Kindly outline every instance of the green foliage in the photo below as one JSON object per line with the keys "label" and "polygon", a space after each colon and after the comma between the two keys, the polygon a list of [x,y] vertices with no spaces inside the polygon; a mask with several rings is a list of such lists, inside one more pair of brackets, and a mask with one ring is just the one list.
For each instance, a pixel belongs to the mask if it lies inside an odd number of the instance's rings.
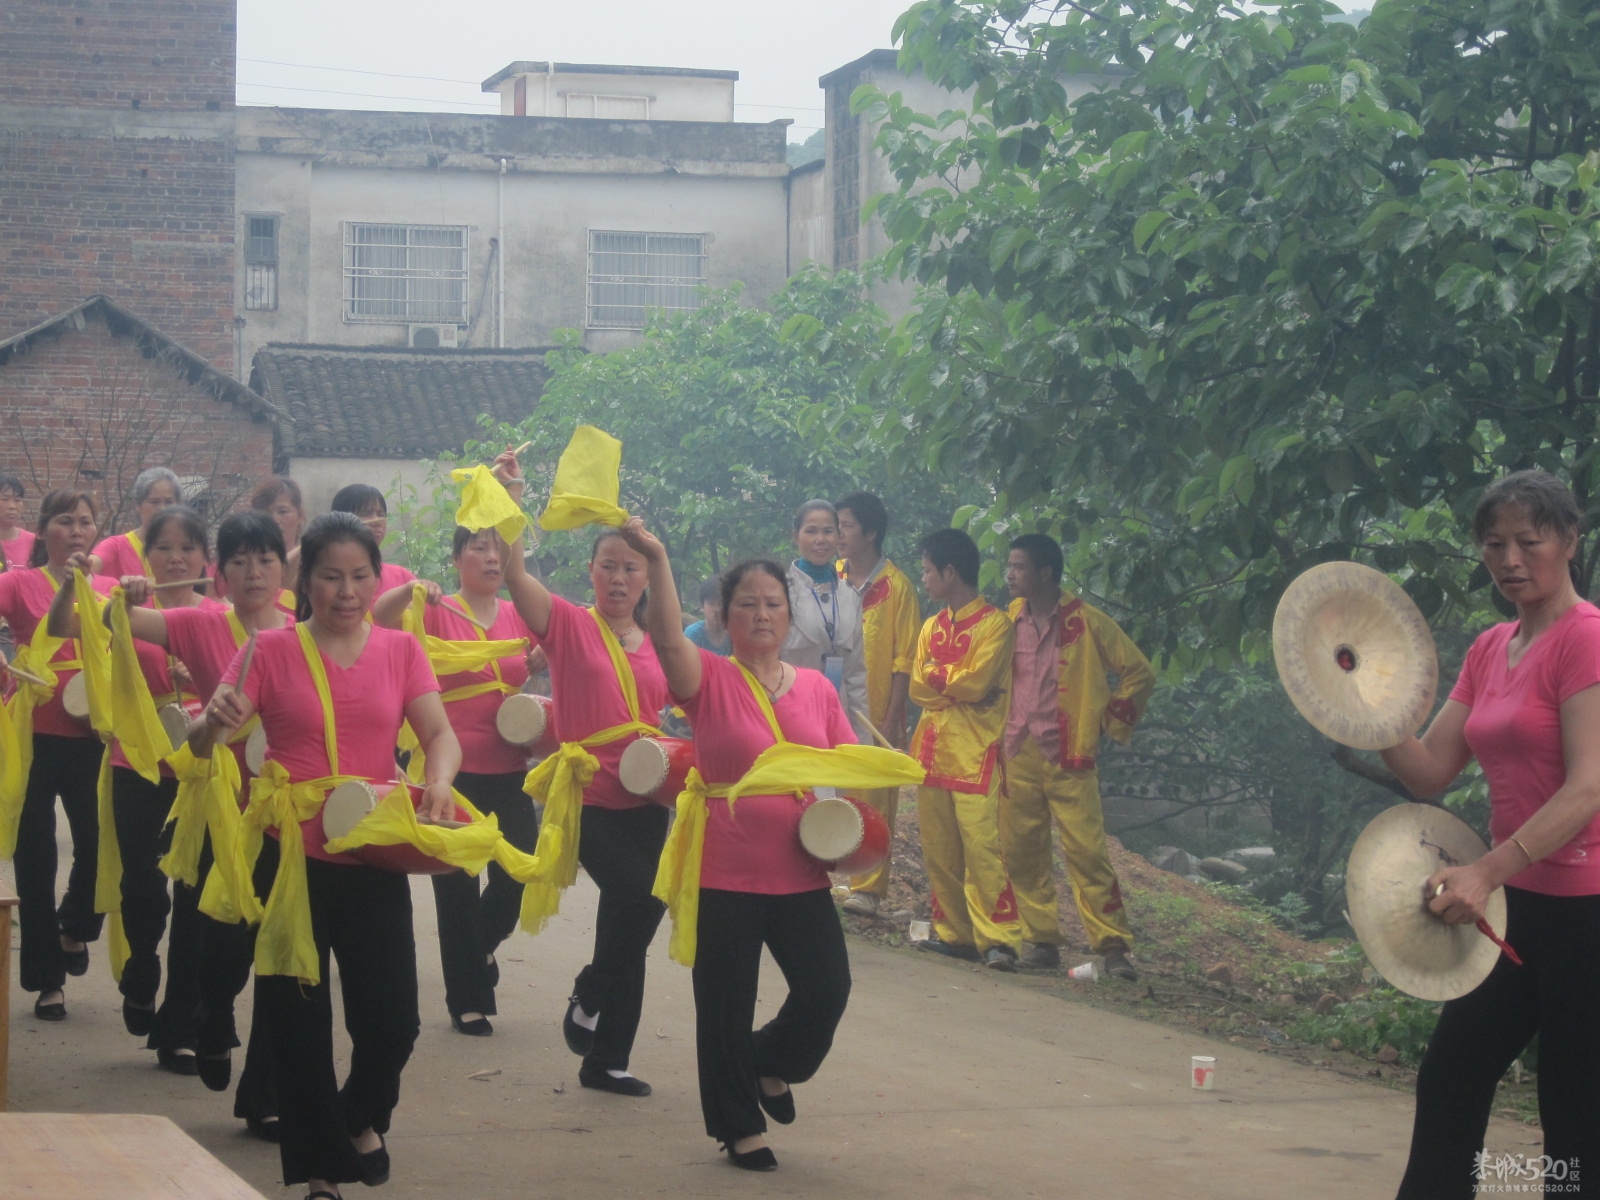
{"label": "green foliage", "polygon": [[1297,1040],[1325,1045],[1337,1037],[1346,1049],[1370,1057],[1387,1045],[1398,1050],[1401,1064],[1414,1066],[1420,1061],[1436,1024],[1440,1007],[1438,1003],[1420,1000],[1388,987],[1380,986],[1337,1006],[1326,1016],[1304,1015],[1289,1028],[1288,1034]]}
{"label": "green foliage", "polygon": [[861,89],[856,108],[884,122],[879,141],[900,183],[876,208],[893,242],[886,266],[928,285],[873,377],[891,411],[876,435],[887,456],[994,481],[994,496],[962,514],[988,549],[1024,526],[1057,531],[1067,548],[1070,578],[1090,594],[1138,600],[1141,643],[1184,673],[1266,655],[1273,604],[1290,578],[1315,562],[1355,557],[1398,575],[1429,618],[1476,627],[1493,616],[1463,523],[1486,481],[1508,468],[1539,464],[1566,474],[1594,518],[1600,384],[1600,158],[1594,82],[1600,75],[1600,9],[1570,0],[1389,0],[1358,26],[1330,21],[1331,3],[1299,0],[1248,11],[1214,0],[1071,4],[1022,0],[922,0],[898,21],[902,66],[972,97],[966,108],[922,115],[896,95]]}

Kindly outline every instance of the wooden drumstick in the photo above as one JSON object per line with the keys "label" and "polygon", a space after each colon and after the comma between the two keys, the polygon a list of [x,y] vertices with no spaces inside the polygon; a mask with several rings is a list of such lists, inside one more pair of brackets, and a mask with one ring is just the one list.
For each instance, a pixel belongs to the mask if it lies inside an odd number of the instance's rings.
{"label": "wooden drumstick", "polygon": [[156,583],[152,580],[151,590],[157,591],[210,584],[212,580],[206,576],[193,579]]}
{"label": "wooden drumstick", "polygon": [[533,440],[529,439],[517,447],[513,451],[513,456],[519,456],[533,445]]}
{"label": "wooden drumstick", "polygon": [[252,664],[256,646],[256,635],[252,632],[245,646],[244,655],[238,679],[234,685],[234,691],[242,695],[245,684]]}
{"label": "wooden drumstick", "polygon": [[485,624],[474,615],[464,603],[459,607],[452,605],[440,605],[466,620],[480,630],[488,633],[491,627]]}
{"label": "wooden drumstick", "polygon": [[882,748],[893,750],[897,749],[875,726],[861,710],[852,710],[854,716],[867,728]]}
{"label": "wooden drumstick", "polygon": [[22,679],[39,686],[48,687],[49,685],[44,679],[25,670],[16,667],[12,664],[5,663],[6,669],[12,674]]}

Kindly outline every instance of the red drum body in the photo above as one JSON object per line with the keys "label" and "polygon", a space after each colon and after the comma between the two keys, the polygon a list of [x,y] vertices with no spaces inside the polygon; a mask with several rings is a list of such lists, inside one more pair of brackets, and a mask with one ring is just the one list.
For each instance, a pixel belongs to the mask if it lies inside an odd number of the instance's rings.
{"label": "red drum body", "polygon": [[517,693],[505,697],[496,713],[496,726],[499,736],[509,744],[526,749],[530,755],[542,757],[555,753],[560,746],[556,734],[552,701],[546,697],[525,693]]}
{"label": "red drum body", "polygon": [[848,795],[816,799],[805,808],[799,824],[799,836],[804,849],[835,872],[852,875],[861,875],[875,869],[888,859],[890,848],[890,832],[884,817],[864,802]]}
{"label": "red drum body", "polygon": [[184,745],[186,733],[191,721],[200,717],[205,707],[198,699],[183,703],[170,703],[161,707],[158,711],[158,716],[174,753]]}
{"label": "red drum body", "polygon": [[694,744],[691,739],[640,737],[627,747],[620,758],[618,770],[620,781],[629,792],[671,807],[685,785],[690,770],[695,764]]}
{"label": "red drum body", "polygon": [[[322,809],[324,833],[330,841],[348,834],[376,805],[391,786],[408,786],[414,807],[420,802],[422,791],[420,785],[376,785],[360,780],[343,783],[330,791]],[[449,874],[457,869],[408,844],[364,846],[348,852],[364,865],[395,873],[429,875]],[[472,817],[457,805],[452,818],[462,824],[470,823]]]}

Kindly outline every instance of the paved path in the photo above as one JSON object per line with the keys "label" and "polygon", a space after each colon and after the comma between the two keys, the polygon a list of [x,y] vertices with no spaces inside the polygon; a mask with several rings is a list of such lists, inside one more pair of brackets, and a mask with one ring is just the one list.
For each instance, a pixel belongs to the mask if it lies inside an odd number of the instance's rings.
{"label": "paved path", "polygon": [[[665,956],[665,929],[653,950],[646,1010],[632,1069],[656,1087],[652,1099],[630,1100],[583,1090],[558,1028],[570,981],[586,959],[596,891],[581,875],[563,913],[537,940],[518,934],[502,951],[501,1012],[491,1039],[469,1039],[452,1032],[443,1006],[429,883],[414,880],[424,1023],[390,1138],[394,1169],[385,1197],[608,1198],[631,1195],[961,1198],[1095,1196],[1163,1198],[1223,1197],[1309,1200],[1392,1195],[1403,1165],[1412,1112],[1408,1095],[1084,1005],[974,967],[852,939],[853,997],[832,1054],[818,1079],[796,1089],[799,1123],[769,1135],[782,1169],[757,1177],[727,1167],[703,1132],[697,1101],[689,975]],[[277,1150],[244,1134],[227,1098],[163,1071],[121,1026],[119,1001],[98,944],[88,978],[68,981],[69,1020],[56,1026],[38,1022],[12,979],[12,1106],[20,1111],[141,1112],[166,1114],[254,1186],[271,1195],[279,1188]],[[1530,1153],[1538,1131],[1498,1119],[1490,1134],[1491,1150]],[[1197,1093],[1188,1084],[1189,1056],[1198,1052],[1218,1056],[1219,1090]],[[781,978],[768,962],[762,1012],[779,1002]]]}

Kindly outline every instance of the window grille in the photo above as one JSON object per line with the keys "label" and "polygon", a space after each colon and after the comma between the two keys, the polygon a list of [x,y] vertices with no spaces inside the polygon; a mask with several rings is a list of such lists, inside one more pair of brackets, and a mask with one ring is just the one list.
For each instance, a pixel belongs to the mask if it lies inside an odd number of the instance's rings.
{"label": "window grille", "polygon": [[251,311],[270,311],[278,308],[278,218],[271,216],[250,216],[246,218],[244,308]]}
{"label": "window grille", "polygon": [[392,323],[468,323],[468,226],[351,223],[345,225],[344,266],[344,309],[346,321],[384,321]]}
{"label": "window grille", "polygon": [[687,311],[701,307],[701,289],[705,282],[704,234],[676,234],[590,230],[589,241],[588,328],[643,328],[650,310]]}

